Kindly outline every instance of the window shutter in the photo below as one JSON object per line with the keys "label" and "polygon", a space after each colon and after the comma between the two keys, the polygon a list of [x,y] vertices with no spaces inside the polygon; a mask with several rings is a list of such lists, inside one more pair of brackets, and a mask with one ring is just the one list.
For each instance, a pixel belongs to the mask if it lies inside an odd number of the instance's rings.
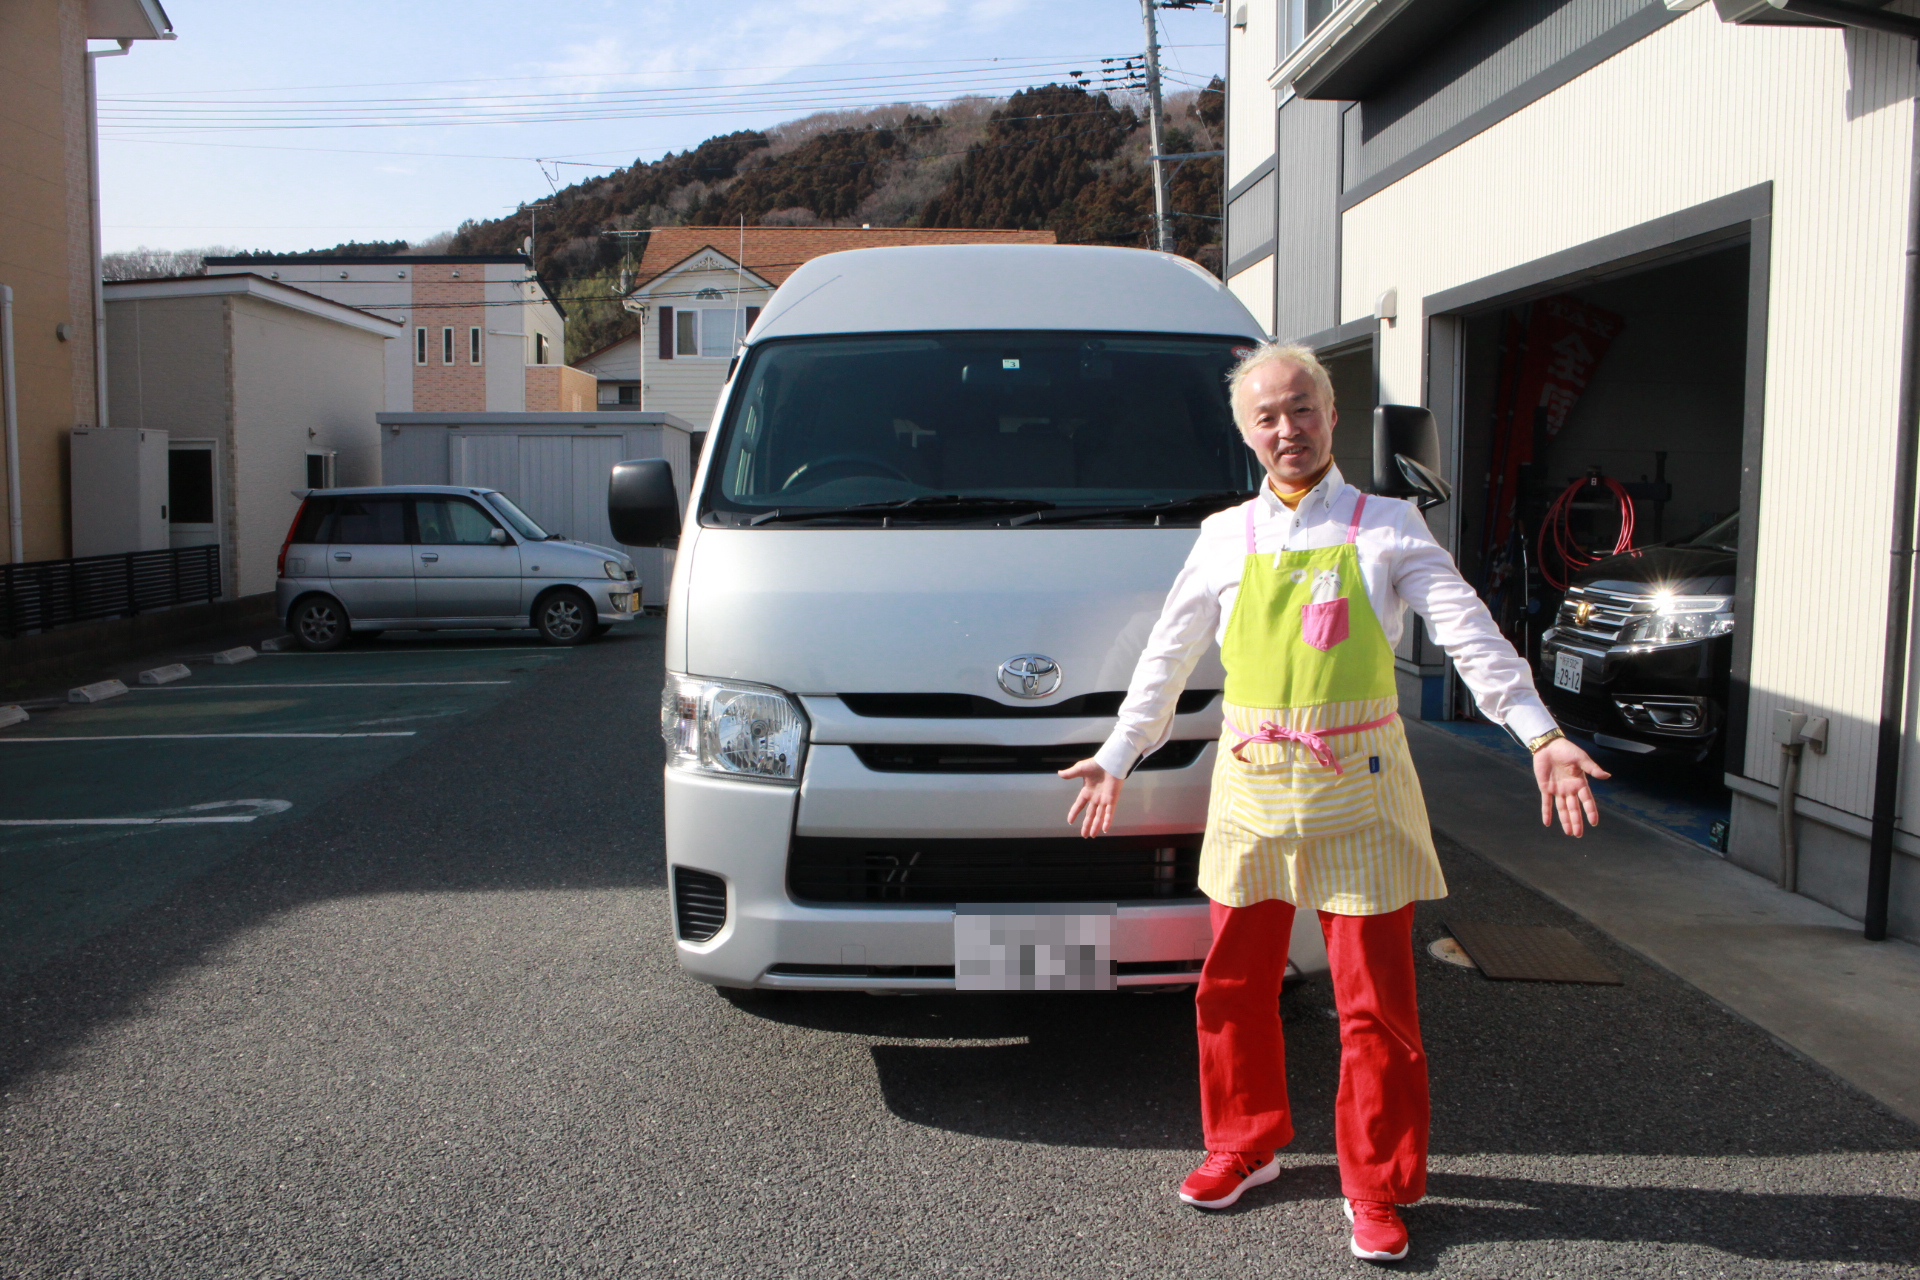
{"label": "window shutter", "polygon": [[658,344],[659,358],[663,360],[673,359],[675,330],[674,317],[674,308],[664,305],[657,308],[659,333]]}
{"label": "window shutter", "polygon": [[[761,313],[761,307],[750,306],[745,309],[745,324],[746,328],[749,332]],[[740,337],[744,340],[744,332]]]}

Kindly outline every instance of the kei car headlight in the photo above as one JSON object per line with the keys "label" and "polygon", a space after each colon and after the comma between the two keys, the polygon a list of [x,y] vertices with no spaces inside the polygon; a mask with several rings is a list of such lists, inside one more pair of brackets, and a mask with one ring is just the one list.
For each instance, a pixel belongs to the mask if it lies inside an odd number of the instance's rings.
{"label": "kei car headlight", "polygon": [[796,699],[778,689],[739,682],[707,679],[670,673],[663,688],[661,726],[671,766],[725,776],[788,782],[799,780],[810,726]]}
{"label": "kei car headlight", "polygon": [[1622,630],[1619,636],[1619,643],[1658,644],[1682,643],[1732,633],[1735,622],[1732,599],[1722,596],[1681,596],[1662,593],[1654,597],[1654,612],[1639,617]]}
{"label": "kei car headlight", "polygon": [[603,562],[603,569],[606,576],[610,579],[618,581],[625,581],[625,569],[616,562],[608,560]]}

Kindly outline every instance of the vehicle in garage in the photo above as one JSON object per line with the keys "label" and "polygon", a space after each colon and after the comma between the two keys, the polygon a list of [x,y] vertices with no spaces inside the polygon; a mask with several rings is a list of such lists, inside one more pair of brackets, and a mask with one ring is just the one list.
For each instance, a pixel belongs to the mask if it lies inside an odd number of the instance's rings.
{"label": "vehicle in garage", "polygon": [[498,490],[437,486],[385,487],[307,491],[280,552],[276,602],[280,619],[301,648],[321,652],[339,647],[352,635],[368,636],[387,630],[535,628],[548,644],[576,645],[641,611],[641,585],[627,552],[551,536]]}
{"label": "vehicle in garage", "polygon": [[1562,727],[1602,746],[1637,754],[1664,754],[1699,763],[1718,760],[1726,718],[1735,616],[1733,605],[1739,517],[1736,513],[1686,542],[1642,549],[1603,559],[1570,581],[1552,626],[1541,634],[1538,688]]}

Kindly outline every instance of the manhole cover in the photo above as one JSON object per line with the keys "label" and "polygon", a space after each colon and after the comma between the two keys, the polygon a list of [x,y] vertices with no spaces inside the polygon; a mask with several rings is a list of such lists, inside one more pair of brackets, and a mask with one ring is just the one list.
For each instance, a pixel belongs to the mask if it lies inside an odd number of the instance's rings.
{"label": "manhole cover", "polygon": [[1464,920],[1449,923],[1449,931],[1481,971],[1490,979],[1607,985],[1622,985],[1622,980],[1562,927],[1508,925]]}
{"label": "manhole cover", "polygon": [[1448,964],[1472,969],[1476,967],[1473,961],[1454,938],[1443,936],[1432,942],[1427,949],[1431,957]]}

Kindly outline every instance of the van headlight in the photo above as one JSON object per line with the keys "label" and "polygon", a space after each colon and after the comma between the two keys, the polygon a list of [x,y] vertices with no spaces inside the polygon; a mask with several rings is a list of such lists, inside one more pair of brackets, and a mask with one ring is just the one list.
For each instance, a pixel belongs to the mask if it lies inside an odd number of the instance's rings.
{"label": "van headlight", "polygon": [[1694,641],[1731,633],[1735,622],[1732,599],[1724,596],[1683,596],[1662,592],[1653,597],[1653,612],[1639,617],[1621,630],[1616,644],[1674,644]]}
{"label": "van headlight", "polygon": [[670,765],[717,775],[796,783],[801,773],[808,736],[808,721],[797,701],[785,692],[765,686],[669,673],[662,692],[661,725]]}

